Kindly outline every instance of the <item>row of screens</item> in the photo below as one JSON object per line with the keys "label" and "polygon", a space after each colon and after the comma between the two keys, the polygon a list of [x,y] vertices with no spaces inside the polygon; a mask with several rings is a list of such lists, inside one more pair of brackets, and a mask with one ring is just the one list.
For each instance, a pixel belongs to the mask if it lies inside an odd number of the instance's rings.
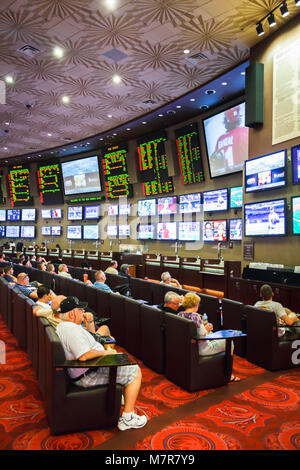
{"label": "row of screens", "polygon": [[[244,205],[244,232],[245,236],[265,236],[286,235],[286,199],[278,199],[280,200],[266,201]],[[201,226],[199,221],[191,222],[174,222],[151,224],[138,224],[138,239],[143,240],[155,239],[162,240],[199,241],[201,234]],[[203,241],[227,241],[227,220],[211,220],[203,222]],[[67,226],[67,239],[99,239],[99,225],[91,225],[77,226]],[[2,226],[0,228],[0,236],[12,238],[35,238],[35,226]],[[131,236],[130,231],[130,225],[108,225],[106,229],[108,238],[126,238]],[[292,214],[293,234],[300,235],[300,196],[296,196],[292,198]],[[231,219],[229,222],[229,240],[242,240],[242,219]],[[42,227],[42,236],[59,236],[62,234],[60,226]]]}

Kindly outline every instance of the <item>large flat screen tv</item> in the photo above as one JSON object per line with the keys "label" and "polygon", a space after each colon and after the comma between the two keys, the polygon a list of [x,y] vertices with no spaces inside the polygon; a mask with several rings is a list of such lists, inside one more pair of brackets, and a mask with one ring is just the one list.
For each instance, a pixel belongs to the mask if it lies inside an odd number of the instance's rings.
{"label": "large flat screen tv", "polygon": [[81,194],[99,192],[101,191],[101,186],[99,170],[99,164],[97,155],[89,157],[78,159],[61,163],[62,173],[64,185],[64,191],[66,196],[77,194]]}
{"label": "large flat screen tv", "polygon": [[42,236],[50,236],[51,234],[51,227],[49,226],[42,226],[41,228],[41,232]]}
{"label": "large flat screen tv", "polygon": [[221,189],[212,191],[203,192],[203,211],[206,212],[210,212],[226,210],[228,209],[228,190],[226,187],[225,189]]}
{"label": "large flat screen tv", "polygon": [[85,206],[84,209],[84,219],[89,220],[95,219],[99,219],[100,217],[100,206],[98,205],[94,206]]}
{"label": "large flat screen tv", "polygon": [[118,216],[119,212],[119,206],[116,204],[112,204],[114,205],[109,205],[108,208],[108,216]]}
{"label": "large flat screen tv", "polygon": [[158,215],[165,215],[176,214],[177,212],[177,196],[169,196],[171,197],[158,198],[157,201],[157,211]]}
{"label": "large flat screen tv", "polygon": [[137,228],[137,238],[140,240],[153,240],[155,237],[155,225],[153,224],[139,224]]}
{"label": "large flat screen tv", "polygon": [[21,210],[19,209],[8,209],[7,212],[7,221],[20,221],[21,215]]}
{"label": "large flat screen tv", "polygon": [[67,226],[67,239],[74,239],[74,240],[83,238],[82,237],[82,226],[80,225],[76,226],[74,225],[70,225],[72,226]]}
{"label": "large flat screen tv", "polygon": [[83,228],[83,239],[88,240],[98,240],[99,238],[99,226],[97,225],[84,225]]}
{"label": "large flat screen tv", "polygon": [[157,239],[160,240],[176,240],[177,238],[177,223],[175,222],[170,222],[166,223],[157,223]]}
{"label": "large flat screen tv", "polygon": [[299,145],[292,147],[291,151],[292,163],[293,183],[296,184],[300,183],[300,143]]}
{"label": "large flat screen tv", "polygon": [[4,225],[0,225],[0,238],[6,237],[5,236],[5,232],[6,226]]}
{"label": "large flat screen tv", "polygon": [[121,224],[123,225],[119,225],[119,238],[129,238],[130,236],[130,225],[128,224]]}
{"label": "large flat screen tv", "polygon": [[278,152],[273,153],[249,160],[245,162],[245,192],[251,192],[279,188],[286,185],[286,149]]}
{"label": "large flat screen tv", "polygon": [[199,213],[201,210],[201,193],[193,193],[195,194],[180,195],[179,198],[179,212],[182,213]]}
{"label": "large flat screen tv", "polygon": [[30,208],[32,209],[22,209],[21,216],[21,220],[24,221],[28,221],[35,222],[36,220],[36,209],[34,208]]}
{"label": "large flat screen tv", "polygon": [[120,202],[119,209],[119,214],[120,216],[125,215],[130,215],[131,213],[131,207],[130,203],[125,204],[121,204]]}
{"label": "large flat screen tv", "polygon": [[227,220],[211,220],[207,221],[203,221],[203,241],[208,242],[226,242],[227,240]]}
{"label": "large flat screen tv", "polygon": [[62,228],[59,224],[58,226],[51,226],[51,235],[54,236],[61,236],[62,234]]}
{"label": "large flat screen tv", "polygon": [[243,204],[243,187],[241,186],[239,187],[234,187],[230,188],[230,208],[236,209],[237,208],[241,208]]}
{"label": "large flat screen tv", "polygon": [[41,209],[41,215],[42,219],[50,219],[52,218],[51,209]]}
{"label": "large flat screen tv", "polygon": [[229,224],[229,240],[232,241],[238,241],[242,240],[242,219],[230,219]]}
{"label": "large flat screen tv", "polygon": [[118,234],[118,226],[116,225],[107,225],[106,231],[108,239],[109,238],[113,238],[111,239],[117,238]]}
{"label": "large flat screen tv", "polygon": [[26,226],[21,226],[21,238],[35,238],[35,226],[31,226],[30,225]]}
{"label": "large flat screen tv", "polygon": [[62,217],[62,209],[60,208],[56,208],[58,209],[51,209],[52,220],[53,219],[61,219]]}
{"label": "large flat screen tv", "polygon": [[293,233],[295,235],[300,235],[300,196],[294,196],[296,197],[292,197],[292,215]]}
{"label": "large flat screen tv", "polygon": [[256,203],[246,204],[244,207],[244,236],[271,236],[286,235],[286,199],[278,199],[280,200],[265,201]]}
{"label": "large flat screen tv", "polygon": [[20,234],[20,226],[19,226],[10,225],[6,226],[6,236],[7,238],[11,238],[18,239]]}
{"label": "large flat screen tv", "polygon": [[245,103],[233,106],[208,118],[203,121],[205,139],[208,158],[209,168],[211,178],[232,174],[243,170],[243,165],[248,157],[248,141],[249,129],[245,125]]}
{"label": "large flat screen tv", "polygon": [[138,216],[155,216],[156,214],[156,199],[148,199],[144,200],[138,200]]}
{"label": "large flat screen tv", "polygon": [[0,219],[1,223],[2,221],[6,221],[6,209],[0,209]]}
{"label": "large flat screen tv", "polygon": [[81,206],[74,206],[72,207],[68,207],[68,220],[72,221],[75,220],[82,220],[83,216],[83,207]]}
{"label": "large flat screen tv", "polygon": [[193,221],[189,222],[179,222],[178,225],[178,240],[183,241],[200,241],[200,222],[198,221]]}

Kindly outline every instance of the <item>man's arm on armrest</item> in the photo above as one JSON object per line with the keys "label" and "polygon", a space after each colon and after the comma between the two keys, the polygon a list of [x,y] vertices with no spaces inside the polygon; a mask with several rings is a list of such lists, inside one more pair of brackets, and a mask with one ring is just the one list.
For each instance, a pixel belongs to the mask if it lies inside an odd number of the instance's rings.
{"label": "man's arm on armrest", "polygon": [[29,297],[34,300],[37,300],[38,298],[37,294],[37,290],[35,290],[29,294]]}
{"label": "man's arm on armrest", "polygon": [[115,354],[114,352],[105,350],[101,351],[95,350],[91,350],[81,355],[78,359],[80,361],[85,361],[96,358],[96,357],[100,357],[108,355]]}
{"label": "man's arm on armrest", "polygon": [[281,316],[281,318],[287,325],[292,326],[297,320],[298,322],[298,319],[296,315],[292,313],[289,315],[285,315]]}

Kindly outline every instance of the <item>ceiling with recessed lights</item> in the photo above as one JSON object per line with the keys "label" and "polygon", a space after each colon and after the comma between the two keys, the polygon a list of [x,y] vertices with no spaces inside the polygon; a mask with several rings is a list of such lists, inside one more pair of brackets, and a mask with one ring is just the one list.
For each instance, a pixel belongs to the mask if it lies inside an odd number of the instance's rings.
{"label": "ceiling with recessed lights", "polygon": [[[211,82],[216,84],[216,78],[248,60],[250,47],[261,41],[256,32],[256,22],[279,4],[278,0],[53,0],[0,0],[0,79],[6,82],[6,104],[0,104],[0,159],[36,153],[71,144],[94,135],[117,134],[119,127],[129,128],[135,120],[149,122],[147,114],[155,110],[166,111],[167,104],[171,102],[177,113],[177,119],[184,110],[184,96],[189,101],[193,92],[203,85]],[[294,1],[288,1],[289,19],[299,12]],[[230,89],[230,73],[220,79],[221,87]],[[289,20],[276,10],[274,15],[279,26]],[[213,104],[222,98],[216,95]],[[196,103],[197,109],[199,113],[201,103]]]}

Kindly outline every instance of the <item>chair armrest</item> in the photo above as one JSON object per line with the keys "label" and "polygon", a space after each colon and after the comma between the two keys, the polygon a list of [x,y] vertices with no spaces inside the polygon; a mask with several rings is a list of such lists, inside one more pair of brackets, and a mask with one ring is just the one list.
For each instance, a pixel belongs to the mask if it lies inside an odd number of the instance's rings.
{"label": "chair armrest", "polygon": [[137,364],[129,358],[127,354],[120,354],[116,353],[118,354],[106,355],[102,357],[99,357],[85,361],[73,360],[65,360],[64,362],[55,364],[55,367],[64,368],[74,368],[97,367],[116,367]]}

